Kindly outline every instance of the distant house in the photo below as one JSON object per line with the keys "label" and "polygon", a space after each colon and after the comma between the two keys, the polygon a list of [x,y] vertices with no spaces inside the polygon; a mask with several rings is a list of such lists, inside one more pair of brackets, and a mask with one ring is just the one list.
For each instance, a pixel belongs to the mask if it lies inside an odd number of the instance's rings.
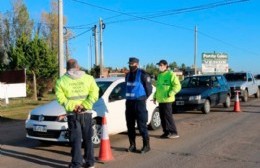
{"label": "distant house", "polygon": [[26,97],[26,71],[24,70],[16,70],[12,71],[0,71],[0,99],[5,99],[19,97]]}

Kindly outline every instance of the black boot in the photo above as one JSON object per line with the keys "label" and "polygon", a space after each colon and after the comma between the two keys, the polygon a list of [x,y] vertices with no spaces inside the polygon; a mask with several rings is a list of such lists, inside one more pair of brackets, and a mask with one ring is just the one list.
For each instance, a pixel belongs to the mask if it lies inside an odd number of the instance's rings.
{"label": "black boot", "polygon": [[141,154],[143,154],[151,150],[150,149],[149,139],[144,139],[143,142],[143,148],[141,150]]}
{"label": "black boot", "polygon": [[130,152],[136,152],[136,145],[134,140],[130,140],[130,145],[127,151]]}

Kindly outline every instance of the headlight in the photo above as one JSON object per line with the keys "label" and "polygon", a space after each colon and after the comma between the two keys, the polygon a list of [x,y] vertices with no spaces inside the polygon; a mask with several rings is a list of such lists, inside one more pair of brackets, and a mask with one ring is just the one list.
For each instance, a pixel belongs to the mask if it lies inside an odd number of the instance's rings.
{"label": "headlight", "polygon": [[189,101],[197,100],[201,100],[201,95],[197,95],[195,96],[191,96],[189,97]]}
{"label": "headlight", "polygon": [[31,116],[31,112],[30,111],[27,117],[27,120],[29,120]]}
{"label": "headlight", "polygon": [[245,90],[245,86],[241,86],[240,88],[241,90]]}
{"label": "headlight", "polygon": [[235,88],[235,90],[245,90],[245,86],[238,86],[233,88]]}
{"label": "headlight", "polygon": [[61,115],[57,117],[57,121],[60,122],[67,122],[67,115],[65,114],[63,115]]}

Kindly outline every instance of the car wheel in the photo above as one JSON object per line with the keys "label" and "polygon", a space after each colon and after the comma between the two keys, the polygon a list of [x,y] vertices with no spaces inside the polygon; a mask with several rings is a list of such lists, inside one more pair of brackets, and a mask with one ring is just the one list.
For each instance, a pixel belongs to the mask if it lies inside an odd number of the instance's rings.
{"label": "car wheel", "polygon": [[245,102],[249,101],[248,100],[248,91],[246,89],[244,92],[244,96],[242,97],[242,101]]}
{"label": "car wheel", "polygon": [[161,122],[159,110],[160,109],[156,108],[153,113],[152,116],[151,123],[150,121],[149,128],[152,128],[150,129],[155,130],[159,128],[160,128],[161,124]]}
{"label": "car wheel", "polygon": [[231,104],[231,100],[229,95],[227,95],[225,102],[224,101],[223,105],[225,108],[229,108]]}
{"label": "car wheel", "polygon": [[207,99],[204,104],[202,108],[202,112],[205,114],[208,114],[210,111],[210,101]]}
{"label": "car wheel", "polygon": [[257,93],[255,93],[255,98],[259,98],[260,97],[260,93],[259,89],[257,89]]}
{"label": "car wheel", "polygon": [[100,143],[101,143],[102,127],[101,121],[100,121],[96,119],[94,119],[92,123],[93,134],[92,139],[92,140],[94,147],[99,147]]}

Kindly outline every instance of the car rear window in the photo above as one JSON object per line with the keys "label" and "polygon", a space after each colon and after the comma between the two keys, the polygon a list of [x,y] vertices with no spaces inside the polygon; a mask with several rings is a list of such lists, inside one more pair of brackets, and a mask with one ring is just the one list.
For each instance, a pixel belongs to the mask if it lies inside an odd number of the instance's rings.
{"label": "car rear window", "polygon": [[246,73],[231,73],[229,74],[224,74],[225,77],[227,81],[246,81],[247,80]]}
{"label": "car rear window", "polygon": [[189,77],[184,79],[182,83],[182,88],[187,88],[202,87],[210,87],[211,85],[211,76],[196,76],[192,77]]}

